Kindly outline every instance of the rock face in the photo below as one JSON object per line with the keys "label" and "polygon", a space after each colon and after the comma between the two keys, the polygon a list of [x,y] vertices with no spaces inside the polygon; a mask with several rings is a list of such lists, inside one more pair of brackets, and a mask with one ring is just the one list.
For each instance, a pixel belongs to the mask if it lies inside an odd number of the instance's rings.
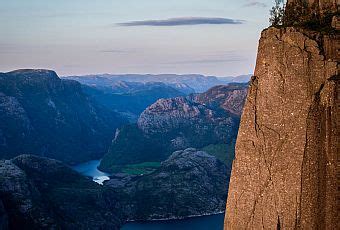
{"label": "rock face", "polygon": [[30,155],[22,155],[12,160],[0,161],[0,225],[1,229],[106,229],[118,229],[122,222],[121,208],[117,205],[116,194],[110,189],[105,189],[88,179],[75,172],[58,161]]}
{"label": "rock face", "polygon": [[101,157],[107,150],[114,134],[115,130],[123,121],[117,114],[100,106],[94,102],[83,92],[80,84],[76,81],[62,80],[57,76],[55,72],[46,70],[20,70],[7,73],[0,73],[0,159],[8,159],[24,153],[40,155],[62,160],[69,163],[84,161]]}
{"label": "rock face", "polygon": [[316,32],[289,27],[282,29],[270,28],[263,31],[260,41],[255,75],[252,79],[240,127],[236,148],[236,157],[234,161],[228,197],[225,224],[225,229],[339,229],[337,178],[339,174],[337,167],[339,154],[339,129],[340,81],[338,69],[339,64],[334,59],[330,59],[323,46],[325,37]]}
{"label": "rock face", "polygon": [[237,85],[224,86],[216,86],[204,93],[187,97],[180,97],[169,99],[161,99],[146,109],[141,115],[138,121],[138,127],[146,133],[150,134],[159,132],[159,130],[166,130],[184,128],[183,126],[189,126],[185,123],[191,122],[191,125],[204,123],[208,123],[202,120],[209,120],[212,122],[222,121],[218,113],[222,113],[224,112],[236,116],[240,116],[242,111],[246,95],[246,85]]}
{"label": "rock face", "polygon": [[168,99],[161,99],[146,109],[139,118],[137,125],[131,125],[123,127],[119,129],[110,149],[101,162],[100,169],[110,171],[114,165],[125,164],[132,164],[150,161],[163,161],[173,152],[177,150],[182,150],[190,147],[201,148],[211,144],[229,144],[235,141],[240,120],[240,116],[246,96],[247,84],[236,84],[227,86],[218,86],[214,87],[202,94],[193,95]]}
{"label": "rock face", "polygon": [[121,194],[120,201],[129,220],[142,220],[172,218],[183,218],[189,216],[215,213],[224,211],[226,195],[227,195],[227,182],[229,179],[228,170],[226,166],[216,158],[202,151],[198,151],[194,149],[185,149],[187,150],[174,152],[167,160],[163,162],[160,168],[152,174],[132,178],[128,177],[128,181],[119,177],[119,182],[125,182],[119,185],[114,179],[105,183],[105,185],[114,187],[117,192]]}

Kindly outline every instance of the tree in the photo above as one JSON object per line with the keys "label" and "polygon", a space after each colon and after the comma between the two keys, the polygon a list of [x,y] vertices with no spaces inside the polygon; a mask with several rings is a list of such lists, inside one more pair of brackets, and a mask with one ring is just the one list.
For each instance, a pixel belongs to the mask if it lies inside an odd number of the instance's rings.
{"label": "tree", "polygon": [[270,11],[270,20],[269,18],[270,23],[272,26],[276,26],[283,25],[285,9],[285,6],[283,0],[275,0],[275,4]]}

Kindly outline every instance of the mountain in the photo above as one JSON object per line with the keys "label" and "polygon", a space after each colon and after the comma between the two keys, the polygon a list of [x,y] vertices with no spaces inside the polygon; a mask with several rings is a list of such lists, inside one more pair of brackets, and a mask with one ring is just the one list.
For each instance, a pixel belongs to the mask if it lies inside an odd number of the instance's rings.
{"label": "mountain", "polygon": [[262,32],[259,44],[255,74],[251,81],[249,91],[240,126],[228,195],[225,223],[225,229],[339,229],[339,163],[340,135],[339,131],[340,111],[339,40],[339,18],[336,1],[325,0],[313,1],[288,0],[283,25],[266,29]]}
{"label": "mountain", "polygon": [[111,180],[105,183],[105,186],[113,187],[115,191],[121,195],[120,201],[129,220],[173,219],[184,218],[189,216],[200,215],[223,212],[225,208],[225,201],[227,193],[227,185],[229,178],[228,172],[231,172],[221,161],[207,153],[193,149],[188,149],[180,151],[174,152],[169,158],[162,163],[159,169],[148,175],[134,177],[121,175],[113,176]]}
{"label": "mountain", "polygon": [[185,96],[186,94],[182,92],[167,84],[161,83],[146,83],[124,82],[116,82],[114,86],[110,87],[100,87],[88,86],[84,85],[82,86],[85,93],[99,104],[122,115],[122,116],[126,117],[132,122],[136,122],[140,114],[149,106],[161,98],[168,98],[180,96]]}
{"label": "mountain", "polygon": [[247,74],[249,75],[242,75],[234,77],[219,77],[219,80],[221,80],[227,83],[245,83],[249,82],[252,76],[252,74]]}
{"label": "mountain", "polygon": [[1,229],[75,229],[119,229],[123,221],[123,215],[116,199],[116,194],[112,189],[103,187],[75,172],[58,161],[31,155],[21,155],[11,160],[0,161],[0,223]]}
{"label": "mountain", "polygon": [[82,83],[90,86],[101,87],[107,87],[117,89],[123,84],[123,89],[127,86],[129,82],[134,84],[139,83],[148,83],[159,82],[167,84],[172,87],[186,94],[193,93],[192,90],[197,93],[201,93],[204,92],[210,88],[219,85],[235,82],[245,83],[249,81],[250,76],[248,75],[237,77],[220,78],[212,76],[207,76],[195,74],[182,75],[170,74],[151,75],[151,74],[144,75],[138,74],[115,75],[107,74],[100,75],[73,76],[64,77],[68,79],[76,80]]}
{"label": "mountain", "polygon": [[57,76],[55,72],[47,70],[19,70],[0,74],[0,159],[8,159],[24,153],[45,156],[61,160],[68,163],[74,163],[99,158],[107,151],[115,131],[120,125],[127,122],[120,115],[98,104],[85,94],[79,82],[68,80],[62,80]]}
{"label": "mountain", "polygon": [[85,85],[100,89],[106,92],[117,94],[128,94],[136,92],[146,91],[154,87],[171,87],[176,90],[184,94],[190,94],[195,92],[195,90],[186,84],[182,83],[171,83],[159,81],[146,81],[148,80],[141,77],[144,75],[141,75],[140,79],[131,79],[128,77],[125,78],[114,75],[91,75],[89,76],[76,76],[64,77],[63,79],[75,80]]}
{"label": "mountain", "polygon": [[107,171],[117,171],[121,166],[129,164],[136,164],[144,162],[152,162],[165,160],[173,151],[189,148],[189,147],[200,148],[210,145],[224,144],[231,145],[235,142],[241,113],[246,95],[247,88],[247,84],[233,84],[226,86],[216,86],[204,93],[195,95],[166,99],[161,99],[146,109],[140,116],[137,123],[124,126],[117,130],[115,137],[109,150],[101,162],[100,169]]}

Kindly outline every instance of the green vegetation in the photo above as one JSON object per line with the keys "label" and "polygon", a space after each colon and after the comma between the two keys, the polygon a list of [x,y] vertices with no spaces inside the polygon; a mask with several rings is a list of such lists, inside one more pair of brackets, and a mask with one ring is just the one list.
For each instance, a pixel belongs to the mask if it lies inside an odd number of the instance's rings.
{"label": "green vegetation", "polygon": [[330,6],[329,10],[323,9],[322,13],[320,13],[320,9],[318,4],[316,2],[310,5],[307,0],[296,1],[293,3],[285,4],[283,0],[275,0],[275,4],[270,11],[270,17],[269,19],[271,26],[278,27],[286,27],[291,26],[304,28],[313,30],[318,31],[324,33],[328,33],[335,32],[335,29],[331,27],[332,17],[339,14]]}
{"label": "green vegetation", "polygon": [[270,11],[270,18],[269,20],[272,26],[279,26],[283,24],[285,11],[285,6],[283,2],[283,0],[275,0],[275,4]]}
{"label": "green vegetation", "polygon": [[159,162],[142,162],[144,163],[136,164],[131,164],[127,165],[122,168],[122,172],[125,173],[132,175],[139,175],[143,174],[143,175],[152,173],[153,172],[158,169],[161,165],[161,163]]}
{"label": "green vegetation", "polygon": [[143,163],[131,164],[124,164],[116,165],[112,164],[109,169],[111,173],[125,173],[131,175],[139,175],[143,174],[144,175],[149,174],[153,172],[158,169],[161,165],[161,162],[141,162]]}
{"label": "green vegetation", "polygon": [[235,143],[230,143],[232,144],[217,144],[213,145],[213,144],[207,146],[201,149],[201,150],[206,152],[214,156],[231,168],[232,164],[235,154]]}

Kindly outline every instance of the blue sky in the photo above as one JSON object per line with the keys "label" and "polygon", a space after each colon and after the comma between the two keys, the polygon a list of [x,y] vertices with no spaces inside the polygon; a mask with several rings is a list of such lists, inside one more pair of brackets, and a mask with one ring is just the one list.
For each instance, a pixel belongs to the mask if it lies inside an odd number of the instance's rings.
{"label": "blue sky", "polygon": [[0,72],[21,68],[44,68],[56,70],[59,75],[65,75],[103,73],[197,73],[209,75],[226,76],[253,73],[258,41],[262,29],[268,26],[269,10],[274,1],[269,0],[141,0],[47,0],[0,0],[0,28],[2,32],[0,38]]}

